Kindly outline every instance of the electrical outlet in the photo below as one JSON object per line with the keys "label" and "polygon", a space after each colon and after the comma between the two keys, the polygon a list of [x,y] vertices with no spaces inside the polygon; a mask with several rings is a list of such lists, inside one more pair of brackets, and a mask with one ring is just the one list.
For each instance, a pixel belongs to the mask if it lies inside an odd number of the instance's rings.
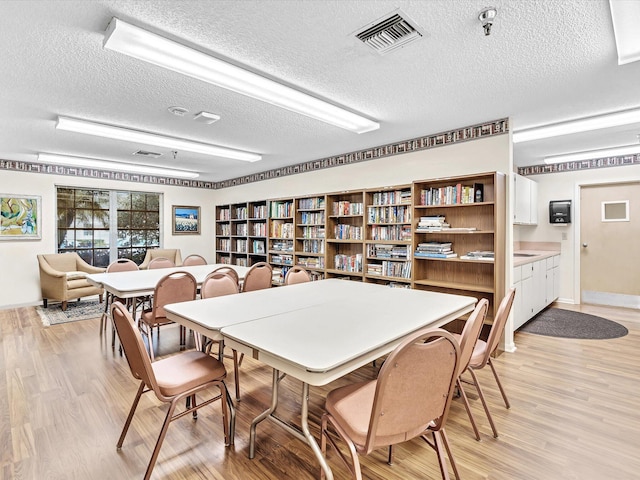
{"label": "electrical outlet", "polygon": [[562,232],[561,236],[562,235],[561,239],[562,237],[562,240],[567,240],[567,234],[566,232]]}

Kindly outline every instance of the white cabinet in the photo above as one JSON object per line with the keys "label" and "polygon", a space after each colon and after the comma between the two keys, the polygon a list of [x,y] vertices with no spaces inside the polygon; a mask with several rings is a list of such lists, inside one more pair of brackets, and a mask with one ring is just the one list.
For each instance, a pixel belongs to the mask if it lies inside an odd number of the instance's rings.
{"label": "white cabinet", "polygon": [[535,225],[538,221],[537,188],[537,183],[530,179],[514,173],[514,190],[515,194],[514,213],[514,224]]}
{"label": "white cabinet", "polygon": [[513,309],[514,313],[513,328],[517,329],[558,298],[559,284],[559,255],[514,267],[513,279],[516,292]]}

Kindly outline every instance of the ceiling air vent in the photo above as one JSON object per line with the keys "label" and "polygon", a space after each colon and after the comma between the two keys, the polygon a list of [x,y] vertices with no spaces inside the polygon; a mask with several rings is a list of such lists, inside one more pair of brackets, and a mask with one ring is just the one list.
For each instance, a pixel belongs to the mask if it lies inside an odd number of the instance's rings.
{"label": "ceiling air vent", "polygon": [[135,152],[132,155],[137,156],[149,158],[158,158],[163,155],[162,154],[148,151],[139,150]]}
{"label": "ceiling air vent", "polygon": [[420,39],[423,35],[415,23],[409,20],[407,16],[401,12],[397,11],[385,17],[355,34],[357,38],[380,54],[383,55],[410,42]]}

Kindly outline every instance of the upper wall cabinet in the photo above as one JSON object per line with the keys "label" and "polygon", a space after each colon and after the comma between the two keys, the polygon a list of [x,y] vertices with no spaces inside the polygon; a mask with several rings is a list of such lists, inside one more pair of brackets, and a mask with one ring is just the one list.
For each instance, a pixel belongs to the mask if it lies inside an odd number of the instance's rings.
{"label": "upper wall cabinet", "polygon": [[529,225],[537,225],[538,221],[537,187],[537,183],[530,179],[514,173],[515,208],[514,209],[514,224]]}

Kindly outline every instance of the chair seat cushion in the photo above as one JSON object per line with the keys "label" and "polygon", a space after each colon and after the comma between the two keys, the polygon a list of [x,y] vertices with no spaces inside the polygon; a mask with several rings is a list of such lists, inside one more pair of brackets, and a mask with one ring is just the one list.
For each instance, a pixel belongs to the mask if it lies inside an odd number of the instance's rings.
{"label": "chair seat cushion", "polygon": [[180,394],[205,383],[225,378],[226,372],[224,365],[213,357],[198,351],[188,351],[151,363],[161,394],[168,396],[174,396]]}
{"label": "chair seat cushion", "polygon": [[[487,343],[479,338],[474,346],[474,347],[471,359],[468,365],[472,368],[477,367],[481,365],[486,355]],[[453,334],[457,341],[460,341],[460,334]]]}
{"label": "chair seat cushion", "polygon": [[68,271],[70,272],[66,272],[66,277],[67,281],[82,279],[86,278],[88,274],[86,272],[78,271]]}

